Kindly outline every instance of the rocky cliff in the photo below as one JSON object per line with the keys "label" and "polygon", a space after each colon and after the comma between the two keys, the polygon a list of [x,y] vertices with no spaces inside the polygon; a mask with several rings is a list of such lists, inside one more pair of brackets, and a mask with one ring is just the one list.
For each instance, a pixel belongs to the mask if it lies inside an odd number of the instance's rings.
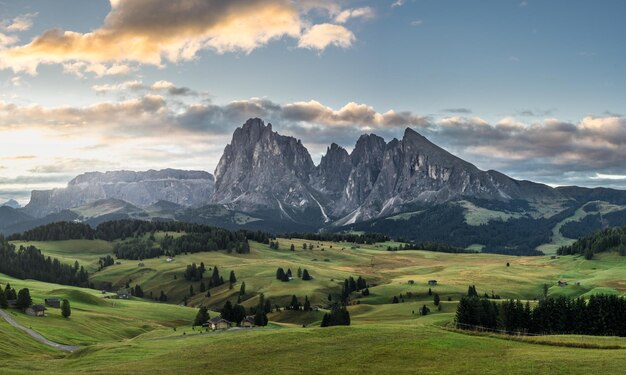
{"label": "rocky cliff", "polygon": [[144,172],[118,171],[102,173],[97,171],[83,174],[70,181],[67,187],[49,190],[32,192],[30,202],[22,209],[30,215],[36,217],[42,217],[48,214],[85,205],[102,199],[119,199],[139,207],[147,207],[159,201],[166,201],[185,206],[200,206],[209,203],[214,190],[214,178],[210,173],[199,171],[186,171],[169,169],[159,171],[151,170]]}

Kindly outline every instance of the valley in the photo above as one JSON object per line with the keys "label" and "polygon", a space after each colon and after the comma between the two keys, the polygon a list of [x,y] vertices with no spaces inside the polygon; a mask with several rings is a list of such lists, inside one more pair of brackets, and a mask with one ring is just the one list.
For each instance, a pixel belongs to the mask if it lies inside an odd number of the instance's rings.
{"label": "valley", "polygon": [[[158,370],[174,371],[178,368],[236,373],[251,371],[254,360],[271,359],[258,373],[294,371],[304,365],[307,373],[323,372],[344,373],[366,361],[370,370],[403,373],[426,370],[438,363],[440,373],[472,373],[473,369],[488,368],[493,372],[529,373],[535,371],[569,374],[587,372],[594,368],[610,372],[623,364],[626,339],[585,336],[542,336],[510,341],[507,336],[473,335],[451,330],[457,303],[467,292],[469,285],[475,285],[479,293],[497,294],[504,299],[512,298],[533,301],[542,297],[544,283],[548,285],[548,296],[587,297],[598,293],[626,295],[626,284],[623,280],[626,268],[623,258],[614,253],[600,253],[589,262],[581,256],[517,257],[487,254],[453,254],[414,250],[388,251],[402,245],[396,242],[362,244],[277,238],[278,249],[251,240],[249,255],[216,251],[176,255],[170,263],[164,256],[140,261],[124,259],[97,272],[98,258],[112,254],[113,243],[101,240],[42,241],[36,242],[13,241],[17,245],[37,245],[46,255],[57,257],[68,264],[78,261],[91,271],[90,283],[112,282],[115,291],[131,279],[130,285],[140,284],[146,295],[164,290],[168,296],[168,303],[158,303],[147,298],[105,299],[101,291],[12,278],[0,274],[0,285],[10,283],[13,288],[29,287],[35,303],[51,296],[72,300],[71,319],[63,319],[57,309],[49,308],[46,317],[33,317],[8,309],[18,322],[59,343],[86,347],[74,353],[64,354],[39,345],[24,333],[0,322],[2,342],[25,342],[19,346],[0,346],[0,353],[6,360],[5,370],[11,373],[64,368],[63,372],[123,372],[146,373]],[[315,309],[311,311],[273,311],[269,314],[270,324],[266,327],[212,334],[190,326],[199,305],[210,306],[210,316],[216,316],[226,300],[238,301],[247,308],[255,306],[261,293],[274,304],[285,307],[294,294],[302,301],[306,295]],[[343,280],[351,276],[364,278],[368,282],[369,296],[353,293],[349,307],[351,327],[318,328],[329,297],[339,299]],[[232,289],[226,285],[210,288],[211,296],[199,292],[189,297],[189,285],[199,291],[199,282],[189,282],[182,277],[187,265],[202,262],[209,268],[217,266],[223,275],[233,270],[238,278]],[[249,360],[223,361],[217,352],[245,352]],[[294,278],[287,282],[276,280],[277,267],[293,270]],[[307,281],[294,276],[298,268],[306,269],[313,278]],[[434,305],[429,289],[441,297],[440,309]],[[371,356],[385,352],[385,360],[371,362]],[[421,316],[418,310],[425,305],[432,311],[429,315]],[[422,359],[406,367],[402,364],[416,356]],[[471,354],[475,360],[470,363],[459,360]],[[346,348],[350,354],[343,355],[335,347]],[[240,297],[240,286],[244,281],[246,293]],[[525,363],[523,367],[513,365],[522,357]],[[166,359],[172,355],[180,359],[174,363]],[[558,286],[558,280],[568,281],[568,286]],[[428,280],[437,280],[437,286],[428,286]],[[157,232],[154,237],[161,238],[166,234]],[[391,303],[397,295],[400,303]]]}

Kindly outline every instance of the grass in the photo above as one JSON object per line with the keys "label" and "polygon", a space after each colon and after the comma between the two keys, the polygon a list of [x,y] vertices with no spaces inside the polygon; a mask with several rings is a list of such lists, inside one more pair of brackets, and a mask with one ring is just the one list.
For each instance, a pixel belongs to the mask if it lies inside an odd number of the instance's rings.
{"label": "grass", "polygon": [[29,288],[34,303],[43,303],[46,297],[56,297],[70,300],[72,308],[72,316],[68,319],[62,318],[60,309],[49,307],[44,318],[28,316],[17,310],[8,310],[16,321],[27,327],[34,329],[50,340],[69,345],[83,345],[128,339],[149,331],[166,327],[173,327],[185,324],[189,324],[195,315],[197,310],[180,306],[154,303],[138,300],[116,300],[104,299],[99,292],[92,290],[58,285],[29,280],[20,280],[8,277],[0,274],[0,284],[10,283],[13,288],[18,290],[25,287]]}
{"label": "grass", "polygon": [[[458,299],[466,294],[468,285],[475,285],[480,293],[492,291],[504,298],[531,300],[541,295],[543,283],[549,284],[549,295],[586,296],[596,293],[626,294],[626,262],[616,254],[601,254],[589,262],[578,256],[548,257],[517,257],[487,254],[451,254],[420,251],[385,251],[400,244],[392,242],[370,245],[279,239],[280,248],[275,250],[258,243],[251,243],[251,253],[243,255],[214,252],[180,255],[170,262],[163,258],[143,260],[144,267],[139,267],[139,261],[125,261],[92,275],[92,282],[113,281],[120,286],[132,279],[131,285],[140,284],[146,294],[165,291],[173,302],[179,302],[192,284],[197,291],[200,284],[186,282],[181,275],[188,264],[204,262],[207,268],[217,266],[226,280],[233,269],[239,279],[231,290],[227,285],[211,289],[211,298],[200,292],[188,300],[191,307],[203,304],[219,309],[227,299],[236,302],[241,282],[246,281],[246,292],[241,301],[247,307],[257,305],[259,292],[284,307],[294,293],[302,302],[307,295],[313,305],[324,306],[338,297],[344,278],[362,276],[370,283],[370,296],[354,296],[355,305],[349,306],[353,326],[324,329],[318,327],[325,310],[304,313],[289,311],[273,312],[268,316],[272,322],[268,329],[207,334],[191,328],[190,323],[198,310],[173,304],[163,304],[137,299],[125,301],[104,299],[98,291],[16,279],[0,275],[0,284],[10,283],[14,288],[29,287],[36,303],[49,296],[68,298],[72,304],[71,319],[61,318],[59,309],[50,309],[46,318],[35,318],[13,311],[16,320],[61,343],[88,346],[75,354],[62,354],[41,346],[32,339],[0,322],[0,354],[5,362],[2,372],[129,373],[172,372],[229,373],[361,373],[498,374],[548,373],[552,374],[619,373],[626,364],[626,351],[617,348],[626,347],[626,338],[573,336],[543,336],[516,340],[495,335],[477,336],[447,330],[443,326],[452,321]],[[79,256],[86,261],[106,253],[108,244],[65,241],[38,243],[45,253],[63,256],[65,262]],[[297,278],[287,283],[275,280],[277,267],[290,268],[295,277],[298,268],[307,269],[314,279],[306,282]],[[438,280],[438,285],[430,288],[442,298],[441,310],[434,306],[427,282],[430,278]],[[424,304],[433,312],[424,318],[417,313]],[[405,303],[391,304],[392,297],[402,294]],[[567,280],[570,285],[563,287],[556,286],[557,280]],[[314,245],[313,250],[302,250],[305,243]]]}

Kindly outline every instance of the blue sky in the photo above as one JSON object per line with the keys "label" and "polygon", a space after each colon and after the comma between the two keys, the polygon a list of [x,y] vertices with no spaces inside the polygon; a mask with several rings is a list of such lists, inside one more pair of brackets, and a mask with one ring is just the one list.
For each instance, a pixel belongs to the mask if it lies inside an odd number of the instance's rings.
{"label": "blue sky", "polygon": [[449,1],[441,0],[371,1],[251,0],[194,2],[181,0],[176,7],[164,0],[108,0],[1,1],[0,6],[0,137],[16,141],[0,153],[0,199],[14,197],[26,200],[30,189],[62,186],[71,176],[88,170],[135,169],[171,167],[212,171],[233,130],[250,115],[260,115],[279,132],[301,138],[316,160],[332,140],[350,150],[360,133],[373,132],[389,138],[401,136],[405,127],[411,127],[484,169],[498,169],[515,177],[558,185],[571,184],[626,187],[626,169],[621,162],[626,156],[626,84],[625,1],[588,1]]}

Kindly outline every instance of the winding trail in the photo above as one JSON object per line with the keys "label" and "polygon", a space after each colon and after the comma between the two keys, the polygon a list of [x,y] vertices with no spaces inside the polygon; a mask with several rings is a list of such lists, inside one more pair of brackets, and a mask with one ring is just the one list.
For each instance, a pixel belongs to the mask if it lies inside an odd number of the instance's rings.
{"label": "winding trail", "polygon": [[14,327],[23,331],[27,333],[36,340],[43,344],[51,347],[56,349],[68,352],[73,352],[82,348],[83,347],[77,346],[73,346],[60,344],[47,339],[38,333],[20,324],[13,319],[8,313],[1,309],[0,310],[0,316],[8,323]]}

